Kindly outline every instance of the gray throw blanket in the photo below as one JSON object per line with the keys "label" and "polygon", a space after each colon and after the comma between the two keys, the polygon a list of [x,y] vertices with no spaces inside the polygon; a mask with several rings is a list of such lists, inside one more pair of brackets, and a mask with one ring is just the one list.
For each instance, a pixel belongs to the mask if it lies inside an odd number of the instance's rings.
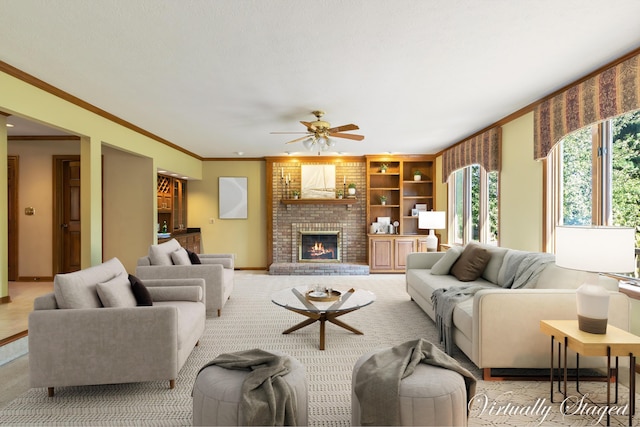
{"label": "gray throw blanket", "polygon": [[211,365],[216,365],[224,368],[251,371],[245,379],[242,385],[242,396],[239,409],[240,414],[239,425],[256,426],[269,426],[296,425],[294,389],[281,377],[290,372],[290,362],[288,356],[278,356],[260,349],[254,349],[234,353],[222,354],[202,367],[200,371]]}
{"label": "gray throw blanket", "polygon": [[548,264],[555,261],[555,255],[547,253],[514,252],[513,254],[508,253],[505,257],[504,261],[505,265],[505,272],[502,287],[507,288],[515,289],[531,287],[535,284],[540,274]]}
{"label": "gray throw blanket", "polygon": [[439,337],[439,342],[442,343],[447,354],[451,355],[453,348],[452,330],[453,316],[453,311],[457,303],[472,297],[477,292],[483,289],[487,289],[488,286],[476,284],[466,284],[468,285],[453,286],[447,289],[443,288],[436,289],[432,294],[431,299],[435,313],[435,322]]}
{"label": "gray throw blanket", "polygon": [[354,390],[360,403],[361,413],[361,425],[365,426],[376,425],[400,425],[399,389],[401,380],[411,375],[419,362],[455,371],[464,377],[467,396],[467,414],[468,416],[469,403],[475,394],[476,380],[474,376],[454,359],[443,352],[431,343],[422,339],[407,342],[374,354],[362,364],[356,375]]}

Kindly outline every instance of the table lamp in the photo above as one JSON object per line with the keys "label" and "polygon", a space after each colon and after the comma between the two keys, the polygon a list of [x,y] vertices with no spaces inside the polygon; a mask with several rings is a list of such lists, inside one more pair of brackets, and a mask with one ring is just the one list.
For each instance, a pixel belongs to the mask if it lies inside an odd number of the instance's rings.
{"label": "table lamp", "polygon": [[442,211],[420,211],[418,214],[418,229],[430,229],[429,234],[426,239],[427,252],[436,252],[438,247],[438,239],[433,231],[436,229],[444,229],[446,226],[446,212]]}
{"label": "table lamp", "polygon": [[635,270],[635,229],[622,227],[588,226],[557,226],[556,231],[556,265],[564,268],[587,271],[586,280],[576,291],[578,322],[581,331],[597,334],[605,334],[608,318],[609,292],[597,284],[598,280],[598,273],[627,273]]}

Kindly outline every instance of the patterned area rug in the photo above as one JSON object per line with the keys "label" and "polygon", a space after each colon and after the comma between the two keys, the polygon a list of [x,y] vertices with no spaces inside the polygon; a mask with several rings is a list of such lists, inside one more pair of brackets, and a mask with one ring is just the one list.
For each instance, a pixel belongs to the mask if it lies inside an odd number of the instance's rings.
{"label": "patterned area rug", "polygon": [[[392,346],[421,337],[437,343],[437,334],[433,323],[405,292],[404,275],[332,276],[272,276],[262,273],[237,272],[235,289],[220,318],[209,318],[204,336],[180,372],[175,389],[169,390],[168,381],[100,386],[58,387],[54,398],[48,398],[45,389],[32,389],[9,404],[0,414],[0,424],[7,425],[192,425],[191,389],[199,368],[220,353],[257,348],[277,350],[293,356],[305,365],[309,384],[309,422],[311,426],[349,426],[351,418],[351,377],[353,365],[361,355],[373,349]],[[580,398],[571,396],[563,412],[560,403],[549,403],[549,383],[545,381],[499,381],[485,382],[479,380],[476,397],[470,414],[469,425],[489,426],[498,425],[596,425],[602,411],[589,403],[580,404]],[[352,287],[372,290],[378,298],[372,305],[344,316],[340,319],[365,333],[361,336],[327,323],[326,350],[319,351],[319,325],[315,324],[285,336],[280,332],[305,319],[272,303],[269,296],[281,288],[314,283],[327,284],[338,290],[347,290]],[[604,401],[605,383],[583,383],[581,390],[597,401]],[[459,351],[455,357],[480,379],[482,373]],[[617,411],[621,413],[627,401],[627,388],[620,386],[621,396]],[[626,417],[617,417],[624,426]]]}

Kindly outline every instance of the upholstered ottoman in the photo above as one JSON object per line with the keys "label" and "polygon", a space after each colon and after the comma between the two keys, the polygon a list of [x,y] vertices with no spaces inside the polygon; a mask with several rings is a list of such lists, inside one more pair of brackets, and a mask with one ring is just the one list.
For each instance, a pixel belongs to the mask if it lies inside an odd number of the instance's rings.
{"label": "upholstered ottoman", "polygon": [[[217,366],[208,366],[199,373],[194,384],[193,395],[193,425],[202,426],[234,426],[239,425],[239,412],[241,396],[241,388],[248,371],[228,369]],[[302,426],[308,425],[308,388],[304,365],[294,358],[289,356],[291,363],[291,371],[286,375],[282,377],[294,389],[296,404],[296,417],[297,425]],[[283,353],[269,350],[273,354],[283,356]]]}
{"label": "upholstered ottoman", "polygon": [[[402,426],[467,426],[467,416],[466,401],[467,395],[464,378],[456,372],[427,364],[421,363],[416,366],[413,374],[401,380],[399,392],[400,414],[400,421]],[[363,363],[379,350],[364,354],[355,364],[352,377],[352,426],[361,426],[360,403],[355,393],[355,380],[357,372]]]}

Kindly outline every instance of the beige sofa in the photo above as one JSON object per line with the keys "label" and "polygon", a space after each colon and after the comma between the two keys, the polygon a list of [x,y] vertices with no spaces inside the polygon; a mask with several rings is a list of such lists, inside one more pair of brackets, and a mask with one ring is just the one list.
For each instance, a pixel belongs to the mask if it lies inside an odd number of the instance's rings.
{"label": "beige sofa", "polygon": [[126,270],[116,257],[102,264],[73,273],[56,275],[54,279],[54,292],[38,297],[34,302],[34,311],[30,313],[28,327],[30,387],[48,387],[49,396],[53,396],[55,387],[168,380],[172,389],[179,372],[205,330],[204,279],[143,281],[142,293],[146,289],[152,306],[139,306]]}
{"label": "beige sofa", "polygon": [[221,315],[222,309],[232,293],[234,286],[234,258],[232,254],[196,254],[197,258],[202,264],[193,264],[189,258],[183,258],[187,252],[174,238],[166,242],[156,245],[151,245],[148,255],[138,259],[136,270],[136,276],[144,280],[155,279],[204,278],[206,285],[206,293],[205,297],[207,316]]}
{"label": "beige sofa", "polygon": [[[522,272],[518,289],[502,287],[515,283],[513,276],[514,262],[535,253],[482,245],[490,253],[490,259],[480,278],[467,284],[479,284],[487,287],[456,303],[453,309],[451,335],[452,341],[471,361],[484,370],[484,379],[491,379],[493,368],[524,368],[539,369],[548,368],[550,359],[549,337],[540,332],[540,320],[577,319],[575,290],[584,282],[587,273],[560,268],[553,262],[546,264],[536,271],[532,268]],[[411,298],[419,305],[432,320],[437,320],[431,296],[437,289],[458,286],[464,284],[449,273],[450,261],[456,258],[452,251],[461,252],[461,248],[452,248],[448,252],[412,253],[407,256],[406,289]],[[630,305],[628,297],[618,291],[618,282],[600,275],[598,283],[610,291],[609,323],[625,330],[630,330]],[[580,367],[601,367],[603,362],[597,358],[584,358],[580,360]],[[569,359],[571,366],[575,366],[575,357],[570,355]],[[437,271],[432,275],[434,265]],[[443,262],[436,264],[441,258]],[[507,272],[512,274],[509,278]]]}

